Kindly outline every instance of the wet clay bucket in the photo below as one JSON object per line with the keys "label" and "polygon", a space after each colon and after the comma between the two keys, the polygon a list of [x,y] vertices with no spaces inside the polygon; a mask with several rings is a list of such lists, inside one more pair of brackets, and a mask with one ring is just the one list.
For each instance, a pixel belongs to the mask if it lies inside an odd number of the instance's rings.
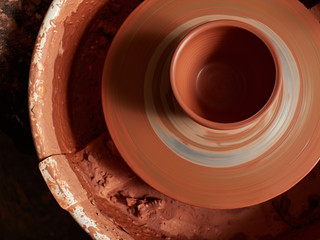
{"label": "wet clay bucket", "polygon": [[[50,7],[39,34],[35,48],[30,74],[29,97],[29,108],[33,135],[40,162],[39,167],[43,177],[55,198],[62,208],[68,211],[81,226],[94,239],[210,239],[219,237],[223,239],[250,237],[273,237],[299,239],[299,234],[311,237],[318,233],[319,225],[316,221],[313,225],[298,224],[295,217],[290,217],[283,207],[289,198],[295,206],[305,206],[300,193],[317,194],[310,187],[310,182],[317,183],[317,172],[280,197],[251,207],[225,210],[196,207],[170,198],[144,183],[128,166],[121,157],[125,156],[122,149],[120,154],[106,126],[101,103],[101,82],[105,56],[115,34],[130,12],[139,5],[141,1],[99,1],[95,0],[77,1],[65,1],[55,0]],[[228,116],[222,112],[219,119],[209,117],[198,112],[194,116],[182,105],[193,106],[182,97],[185,87],[173,84],[173,99],[177,99],[176,107],[181,108],[181,113],[208,129],[236,131],[245,125],[266,115],[274,107],[281,102],[280,91],[284,86],[277,74],[281,73],[283,66],[278,60],[278,52],[273,50],[275,45],[249,25],[237,20],[224,22],[220,22],[209,28],[218,29],[231,28],[231,34],[238,31],[242,32],[246,43],[251,40],[258,45],[257,50],[268,54],[253,53],[252,58],[267,56],[265,61],[269,63],[269,67],[252,62],[257,67],[265,68],[264,72],[273,73],[265,87],[269,89],[267,96],[252,97],[261,103],[238,120],[237,114]],[[206,19],[201,18],[192,23],[192,30],[186,22],[196,16],[217,15],[215,11],[220,8],[218,15],[245,15],[262,23],[261,14],[250,9],[261,9],[261,1],[232,1],[231,2],[212,1],[206,1],[220,6],[209,7],[199,6],[197,1],[192,2],[187,6],[178,2],[166,5],[173,10],[168,12],[160,1],[145,1],[135,12],[140,13],[152,8],[154,13],[161,10],[166,12],[172,17],[181,11],[196,10],[173,22],[166,22],[168,29],[176,24],[185,26],[188,31],[182,31],[170,53],[166,64],[169,77],[171,60],[179,59],[179,54],[174,55],[174,51],[180,49],[185,50],[182,42],[187,41],[188,37],[209,23]],[[277,33],[281,33],[282,23],[290,24],[289,29],[295,29],[296,41],[306,41],[298,38],[302,28],[309,37],[312,44],[303,51],[297,51],[296,45],[288,45],[291,50],[300,57],[306,52],[310,53],[319,47],[315,40],[319,36],[318,23],[299,2],[273,1],[274,11],[268,11],[273,17],[266,24]],[[305,169],[310,169],[315,163],[316,151],[300,166]],[[248,12],[238,13],[227,4],[241,4],[245,2]],[[227,92],[221,99],[229,98],[234,93],[250,97],[245,92],[239,91],[240,87]],[[206,96],[206,89],[214,88],[204,82],[205,87],[200,87],[201,96]],[[290,229],[287,223],[298,227],[305,226],[299,231]],[[299,28],[294,22],[287,21],[298,15]],[[230,72],[221,70],[220,75],[227,79]],[[306,102],[299,102],[299,109],[306,109]],[[173,76],[170,80],[180,82],[180,76]],[[305,74],[304,65],[300,64],[299,72]],[[288,183],[284,190],[295,184],[296,180]],[[309,132],[300,136],[304,141]],[[299,178],[303,178],[308,171],[304,171]],[[314,60],[312,53],[307,63]],[[305,147],[316,149],[316,144]],[[286,174],[290,169],[280,169]],[[276,24],[272,23],[274,19],[280,19]],[[270,7],[266,0],[264,8]],[[307,84],[303,91],[310,90]],[[239,86],[246,84],[239,80]],[[138,19],[148,19],[141,15]],[[250,90],[261,93],[259,89]],[[310,121],[317,118],[317,113]],[[279,193],[272,193],[272,198]],[[170,82],[165,86],[171,88]],[[243,70],[244,76],[248,72]],[[310,210],[309,214],[316,213]],[[244,100],[244,106],[248,106]]]}

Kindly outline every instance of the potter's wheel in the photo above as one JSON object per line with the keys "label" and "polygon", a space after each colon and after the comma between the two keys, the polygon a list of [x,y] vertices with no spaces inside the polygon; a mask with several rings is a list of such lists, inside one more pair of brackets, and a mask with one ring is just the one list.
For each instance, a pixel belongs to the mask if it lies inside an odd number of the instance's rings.
{"label": "potter's wheel", "polygon": [[[59,7],[61,15],[51,15],[60,18],[53,22],[45,37],[53,42],[62,42],[57,49],[51,49],[51,58],[42,57],[49,51],[45,44],[41,55],[36,55],[41,61],[42,65],[35,61],[31,78],[31,113],[34,134],[40,158],[45,160],[40,163],[40,168],[48,185],[61,206],[70,212],[86,231],[90,232],[91,236],[97,239],[120,239],[162,239],[209,239],[216,238],[225,239],[246,237],[252,239],[283,234],[293,226],[303,226],[317,219],[319,215],[318,208],[309,206],[310,195],[315,203],[318,192],[315,186],[319,183],[316,170],[312,172],[308,178],[291,191],[274,200],[250,208],[234,210],[209,210],[195,207],[170,199],[146,185],[128,168],[119,155],[105,127],[98,95],[100,89],[96,87],[101,73],[106,46],[110,43],[115,31],[128,14],[139,2],[119,2],[105,5],[101,2],[91,1],[90,15],[86,18],[81,18],[88,8],[86,3],[78,5],[70,1]],[[76,73],[80,68],[94,71],[84,71],[88,75]],[[55,63],[55,73],[48,66]],[[80,28],[79,18],[83,19],[84,26]],[[66,19],[63,29],[58,23]],[[41,45],[41,38],[38,42],[38,52]],[[288,209],[288,202],[295,210]],[[86,29],[91,20],[92,25]],[[313,233],[309,230],[303,234]],[[78,24],[76,28],[71,24]],[[108,25],[103,29],[101,25]]]}
{"label": "potter's wheel", "polygon": [[[135,172],[150,185],[161,192],[173,198],[192,205],[211,208],[235,208],[251,206],[270,199],[286,191],[305,176],[318,161],[320,154],[320,126],[319,122],[320,116],[317,80],[320,76],[319,61],[320,45],[317,30],[318,23],[303,6],[296,2],[276,1],[262,4],[256,1],[207,1],[182,3],[184,1],[174,0],[169,2],[153,1],[144,2],[130,15],[119,30],[107,55],[102,85],[103,104],[106,122],[111,135],[124,159]],[[185,34],[200,25],[212,21],[236,22],[250,26],[269,39],[270,45],[274,45],[281,65],[278,72],[282,79],[279,100],[271,106],[264,117],[236,128],[227,129],[213,128],[199,124],[181,110],[171,91],[169,73],[172,54],[180,40]],[[257,81],[264,81],[261,76]]]}

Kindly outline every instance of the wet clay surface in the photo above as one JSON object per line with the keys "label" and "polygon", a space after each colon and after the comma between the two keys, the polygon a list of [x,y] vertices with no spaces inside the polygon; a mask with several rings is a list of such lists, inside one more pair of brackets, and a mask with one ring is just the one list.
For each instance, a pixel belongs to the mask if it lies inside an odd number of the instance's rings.
{"label": "wet clay surface", "polygon": [[[122,23],[133,9],[142,2],[140,0],[124,1],[105,1],[97,2],[101,6],[96,14],[94,11],[97,7],[90,9],[90,5],[98,4],[95,0],[89,0],[79,5],[77,14],[67,17],[63,25],[57,23],[59,31],[63,32],[63,38],[58,55],[54,62],[53,88],[60,90],[58,91],[53,91],[53,106],[52,110],[54,113],[52,116],[55,127],[55,133],[60,146],[61,151],[65,153],[77,151],[81,149],[107,129],[104,119],[101,103],[101,80],[104,61],[106,54],[114,36]],[[87,18],[88,24],[82,24],[80,29],[74,29],[73,23],[79,21],[79,18]],[[51,109],[44,109],[44,111],[51,111]],[[54,49],[48,49],[48,51],[54,51]],[[72,47],[67,45],[72,43]],[[83,30],[87,25],[90,26]]]}
{"label": "wet clay surface", "polygon": [[[105,24],[101,15],[109,11],[111,5],[107,5],[97,14],[91,27],[87,29],[73,63],[69,87],[69,117],[73,124],[73,136],[77,142],[79,151],[74,154],[68,154],[67,157],[89,195],[93,204],[97,206],[101,213],[114,221],[117,226],[137,239],[235,239],[292,239],[292,232],[298,233],[317,222],[320,216],[319,193],[316,188],[320,183],[320,178],[316,175],[319,171],[319,165],[300,183],[288,192],[268,202],[248,208],[229,210],[211,210],[187,205],[169,198],[150,187],[137,177],[125,163],[118,152],[103,123],[104,120],[101,111],[99,88],[103,55],[107,50],[119,24],[111,16]],[[315,227],[309,239],[316,239],[320,232]],[[117,8],[116,14],[120,14],[122,3]],[[88,111],[89,115],[83,113]]]}
{"label": "wet clay surface", "polygon": [[[79,45],[74,57],[67,89],[68,95],[67,104],[68,102],[68,117],[70,124],[76,149],[82,149],[90,140],[95,138],[103,132],[107,130],[102,111],[100,79],[102,78],[102,72],[105,56],[114,36],[126,17],[142,0],[133,0],[131,1],[109,1],[97,14],[90,24]],[[84,113],[86,117],[83,117]]]}

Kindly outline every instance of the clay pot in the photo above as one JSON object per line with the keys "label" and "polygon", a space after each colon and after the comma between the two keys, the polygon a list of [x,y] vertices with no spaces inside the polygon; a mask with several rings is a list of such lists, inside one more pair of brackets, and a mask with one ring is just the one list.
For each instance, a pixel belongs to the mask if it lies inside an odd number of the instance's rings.
{"label": "clay pot", "polygon": [[279,94],[282,83],[281,62],[274,45],[264,34],[250,25],[239,21],[222,20],[202,24],[186,35],[177,48],[172,60],[170,72],[172,89],[178,102],[186,113],[199,123],[211,128],[222,129],[227,129],[239,127],[249,124],[266,113]]}

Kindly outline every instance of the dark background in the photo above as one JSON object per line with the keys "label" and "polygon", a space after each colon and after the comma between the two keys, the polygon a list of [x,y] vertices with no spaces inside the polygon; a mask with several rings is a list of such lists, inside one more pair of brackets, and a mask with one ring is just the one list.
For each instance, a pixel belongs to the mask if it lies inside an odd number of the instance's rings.
{"label": "dark background", "polygon": [[[0,236],[0,240],[14,239],[89,239],[88,235],[81,229],[68,213],[61,209],[50,193],[38,169],[38,162],[31,135],[28,111],[28,80],[29,68],[34,44],[43,18],[52,0],[0,0]],[[309,8],[319,1],[317,0],[300,0]]]}
{"label": "dark background", "polygon": [[28,95],[28,78],[30,62],[35,41],[43,18],[52,0],[0,0],[0,236],[0,240],[15,239],[90,239],[88,235],[83,231],[67,212],[61,209],[49,191],[38,169],[38,161],[32,139],[29,122],[27,93]]}

